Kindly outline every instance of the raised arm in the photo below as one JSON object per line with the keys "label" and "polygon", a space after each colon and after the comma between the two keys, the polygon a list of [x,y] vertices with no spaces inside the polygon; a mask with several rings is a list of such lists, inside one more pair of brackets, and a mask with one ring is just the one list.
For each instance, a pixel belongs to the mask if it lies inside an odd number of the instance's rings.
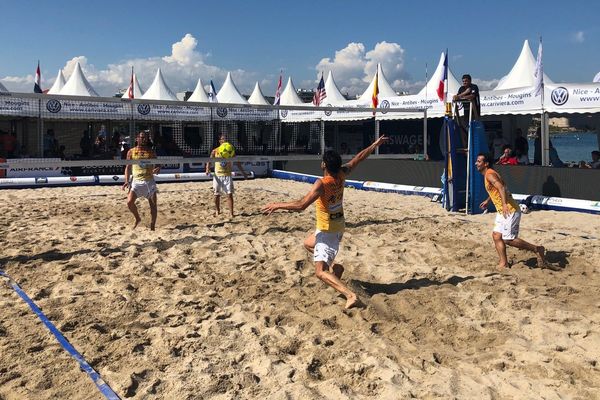
{"label": "raised arm", "polygon": [[361,151],[352,159],[346,164],[344,166],[346,174],[349,174],[358,164],[364,160],[369,157],[376,148],[390,140],[388,136],[381,136],[374,142],[369,146]]}
{"label": "raised arm", "polygon": [[310,191],[301,199],[294,201],[290,202],[270,203],[266,205],[262,208],[262,212],[268,215],[275,211],[280,209],[284,210],[297,211],[301,211],[305,209],[315,201],[316,201],[318,197],[322,195],[323,191],[323,183],[319,178],[313,185]]}

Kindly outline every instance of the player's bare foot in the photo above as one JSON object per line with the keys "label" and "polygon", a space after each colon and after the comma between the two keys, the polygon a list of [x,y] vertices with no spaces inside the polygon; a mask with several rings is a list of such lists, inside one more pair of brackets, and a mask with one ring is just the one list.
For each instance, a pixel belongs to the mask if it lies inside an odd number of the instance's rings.
{"label": "player's bare foot", "polygon": [[347,296],[347,300],[345,305],[345,309],[349,309],[356,306],[360,305],[360,302],[356,294],[353,293]]}
{"label": "player's bare foot", "polygon": [[499,270],[502,271],[506,271],[510,269],[510,264],[499,264],[498,267]]}
{"label": "player's bare foot", "polygon": [[134,229],[138,226],[141,221],[141,218],[140,217],[136,217],[132,229]]}
{"label": "player's bare foot", "polygon": [[341,279],[342,276],[344,271],[344,267],[340,264],[334,264],[332,267],[332,273],[339,279]]}
{"label": "player's bare foot", "polygon": [[155,225],[153,224],[150,225],[150,230],[153,231],[155,231]]}
{"label": "player's bare foot", "polygon": [[536,251],[538,267],[543,268],[546,266],[545,253],[545,248],[542,246],[538,246],[536,247]]}

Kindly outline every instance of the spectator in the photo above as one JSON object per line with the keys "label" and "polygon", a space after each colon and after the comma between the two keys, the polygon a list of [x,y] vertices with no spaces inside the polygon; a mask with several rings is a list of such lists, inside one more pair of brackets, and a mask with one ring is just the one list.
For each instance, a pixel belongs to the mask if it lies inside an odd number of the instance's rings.
{"label": "spectator", "polygon": [[550,165],[554,167],[565,167],[565,165],[560,159],[557,152],[552,143],[552,141],[550,141],[549,157],[550,161]]}
{"label": "spectator", "polygon": [[528,151],[529,153],[529,147],[527,139],[524,137],[521,129],[517,128],[515,132],[516,136],[514,146],[515,155],[520,165],[521,164],[529,164]]}
{"label": "spectator", "polygon": [[44,147],[43,156],[46,157],[56,157],[59,148],[57,139],[55,138],[55,134],[53,129],[48,129],[43,139],[43,143]]}
{"label": "spectator", "polygon": [[496,130],[494,139],[492,140],[492,144],[491,149],[493,153],[494,160],[497,160],[503,155],[505,146],[509,143],[504,139],[502,131],[497,131]]}
{"label": "spectator", "polygon": [[590,168],[596,169],[600,169],[600,151],[596,150],[595,150],[591,152],[592,162],[588,165],[590,165]]}
{"label": "spectator", "polygon": [[510,145],[504,145],[503,148],[503,153],[496,163],[496,164],[501,165],[516,165],[518,164],[517,159],[512,153],[512,149]]}
{"label": "spectator", "polygon": [[81,153],[82,157],[90,157],[91,149],[92,147],[92,143],[88,130],[85,130],[80,141],[80,145]]}

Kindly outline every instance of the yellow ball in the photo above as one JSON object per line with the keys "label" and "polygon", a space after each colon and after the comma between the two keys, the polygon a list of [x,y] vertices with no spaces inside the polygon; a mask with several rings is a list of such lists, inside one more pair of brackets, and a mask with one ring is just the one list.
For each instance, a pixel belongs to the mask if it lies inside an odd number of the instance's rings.
{"label": "yellow ball", "polygon": [[223,142],[219,147],[217,151],[217,155],[220,157],[225,158],[230,158],[235,156],[235,150],[234,146],[227,142]]}

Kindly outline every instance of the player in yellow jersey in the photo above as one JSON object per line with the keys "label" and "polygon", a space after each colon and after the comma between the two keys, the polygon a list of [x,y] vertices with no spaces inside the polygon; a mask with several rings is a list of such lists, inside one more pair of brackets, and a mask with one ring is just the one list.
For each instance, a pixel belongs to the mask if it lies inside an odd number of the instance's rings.
{"label": "player in yellow jersey", "polygon": [[[219,215],[221,211],[220,206],[220,195],[226,193],[231,217],[234,217],[234,205],[233,196],[234,188],[232,172],[233,163],[230,161],[215,162],[215,171],[213,175],[213,187],[215,207],[216,208],[215,215]],[[212,158],[217,158],[221,156],[218,152],[219,146],[211,151],[210,156]],[[245,178],[248,176],[246,172],[243,168],[240,162],[236,162],[236,165]],[[221,145],[227,141],[225,133],[219,136],[219,145]],[[207,175],[211,173],[211,163],[207,161],[205,171]]]}
{"label": "player in yellow jersey", "polygon": [[351,161],[343,165],[340,155],[334,151],[326,151],[323,156],[321,167],[324,177],[316,180],[309,192],[301,199],[291,202],[265,204],[262,210],[266,214],[270,214],[274,211],[279,209],[295,211],[302,211],[316,201],[316,230],[304,240],[304,247],[313,254],[316,276],[321,280],[345,296],[346,300],[345,308],[350,308],[356,305],[360,304],[356,294],[347,287],[340,279],[344,271],[343,265],[334,263],[345,228],[345,221],[343,209],[343,196],[345,179],[356,166],[365,159],[379,146],[388,141],[388,137],[382,136],[369,146],[361,151]]}
{"label": "player in yellow jersey", "polygon": [[[134,165],[126,165],[124,174],[125,176],[125,182],[122,187],[124,191],[127,187],[129,190],[127,201],[127,205],[129,209],[134,216],[135,220],[133,228],[135,229],[141,220],[137,207],[135,203],[138,197],[144,197],[148,199],[151,213],[151,222],[150,229],[155,230],[157,215],[157,187],[154,178],[154,174],[160,173],[160,168],[150,164],[145,165],[132,164]],[[137,145],[128,151],[127,156],[127,160],[136,160],[153,159],[157,156],[151,146],[149,131],[141,131],[137,137]]]}
{"label": "player in yellow jersey", "polygon": [[489,155],[481,153],[477,157],[475,165],[478,171],[484,176],[485,188],[488,193],[489,197],[480,204],[480,208],[486,209],[490,201],[492,201],[497,211],[496,219],[492,234],[493,241],[500,258],[499,264],[499,268],[502,269],[509,267],[506,251],[506,245],[531,251],[535,253],[538,258],[538,267],[554,269],[552,265],[546,263],[545,258],[545,247],[531,244],[518,237],[519,228],[521,213],[518,205],[515,201],[499,174],[490,166]]}

